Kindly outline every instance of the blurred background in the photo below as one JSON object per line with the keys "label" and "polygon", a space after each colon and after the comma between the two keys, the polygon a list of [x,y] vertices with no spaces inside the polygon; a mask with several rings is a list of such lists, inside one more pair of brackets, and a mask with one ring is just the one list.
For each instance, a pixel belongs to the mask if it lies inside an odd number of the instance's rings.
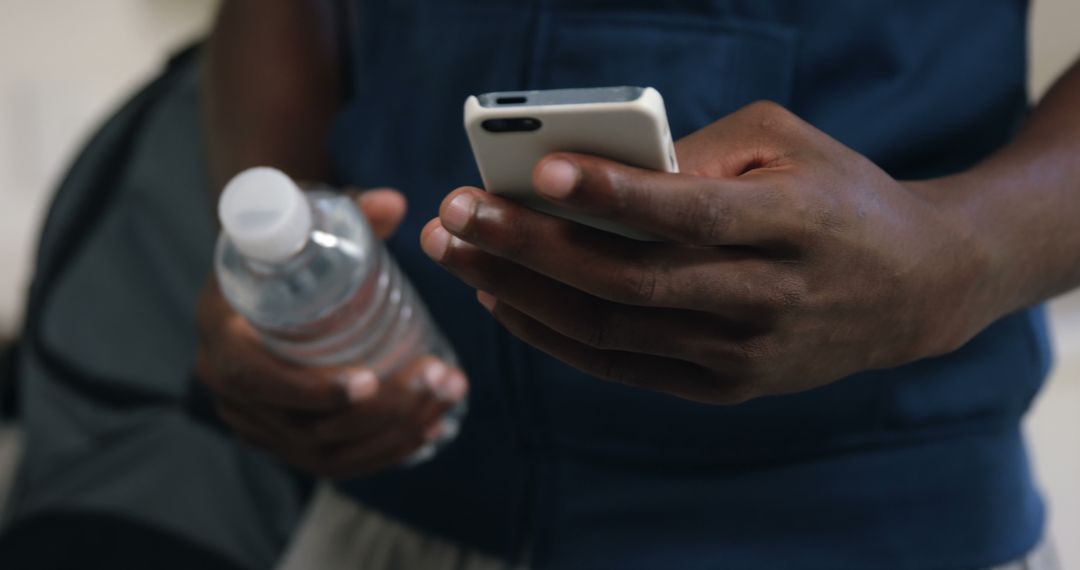
{"label": "blurred background", "polygon": [[[169,54],[205,33],[218,0],[3,0],[0,15],[0,268],[0,342],[16,334],[21,324],[23,303],[40,224],[54,187],[84,141],[111,111],[158,71]],[[1080,568],[1080,482],[1080,292],[1050,303],[1057,355],[1056,369],[1027,423],[1038,475],[1050,504],[1051,525],[1065,569]],[[1030,86],[1036,98],[1080,51],[1080,36],[1074,25],[1080,21],[1080,3],[1076,0],[1035,0],[1033,6]],[[0,503],[18,453],[16,430],[0,428]]]}

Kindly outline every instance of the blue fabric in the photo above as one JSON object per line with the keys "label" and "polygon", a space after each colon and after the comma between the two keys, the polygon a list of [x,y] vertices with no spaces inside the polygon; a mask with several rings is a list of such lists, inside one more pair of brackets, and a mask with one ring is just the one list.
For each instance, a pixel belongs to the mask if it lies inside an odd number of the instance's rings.
{"label": "blue fabric", "polygon": [[648,0],[398,0],[361,2],[353,28],[353,96],[334,129],[333,150],[340,182],[401,187],[410,199],[410,214],[390,245],[455,345],[473,382],[471,411],[459,441],[428,465],[346,483],[347,491],[398,518],[474,547],[552,568],[977,568],[1017,557],[1035,544],[1042,531],[1043,510],[1028,468],[1018,422],[1047,374],[1049,353],[1040,309],[1005,316],[956,353],[890,370],[863,373],[811,392],[728,407],[709,407],[591,378],[512,339],[475,303],[473,292],[430,262],[419,249],[417,234],[453,187],[480,183],[460,121],[465,96],[488,91],[633,84],[655,86],[664,94],[675,136],[686,134],[756,99],[776,100],[903,180],[961,171],[1005,143],[1026,112],[1024,0]]}

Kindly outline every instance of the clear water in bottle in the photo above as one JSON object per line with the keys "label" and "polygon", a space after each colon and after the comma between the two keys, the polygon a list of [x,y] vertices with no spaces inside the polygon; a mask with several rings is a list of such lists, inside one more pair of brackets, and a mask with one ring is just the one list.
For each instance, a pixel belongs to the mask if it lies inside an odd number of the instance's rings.
{"label": "clear water in bottle", "polygon": [[[436,327],[422,301],[352,200],[326,188],[303,191],[286,175],[272,168],[254,168],[238,174],[225,188],[218,207],[223,230],[216,248],[215,267],[221,291],[230,304],[253,325],[268,348],[284,359],[306,366],[360,365],[372,369],[381,380],[387,378],[419,357],[432,354],[453,365],[457,361],[452,349]],[[465,408],[459,404],[444,420],[443,441],[452,438]],[[424,449],[413,461],[429,455],[433,449]]]}

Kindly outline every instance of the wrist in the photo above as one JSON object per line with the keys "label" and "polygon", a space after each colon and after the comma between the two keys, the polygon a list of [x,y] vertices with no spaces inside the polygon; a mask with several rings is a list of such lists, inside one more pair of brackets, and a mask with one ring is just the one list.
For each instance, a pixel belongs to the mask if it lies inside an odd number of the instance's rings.
{"label": "wrist", "polygon": [[978,194],[985,186],[972,172],[940,178],[902,183],[906,188],[927,204],[934,215],[940,216],[939,227],[945,228],[943,235],[931,238],[928,262],[939,269],[929,276],[926,294],[935,299],[929,310],[926,356],[936,356],[956,350],[994,321],[1019,307],[1014,280],[1016,262],[1001,232],[985,219]]}

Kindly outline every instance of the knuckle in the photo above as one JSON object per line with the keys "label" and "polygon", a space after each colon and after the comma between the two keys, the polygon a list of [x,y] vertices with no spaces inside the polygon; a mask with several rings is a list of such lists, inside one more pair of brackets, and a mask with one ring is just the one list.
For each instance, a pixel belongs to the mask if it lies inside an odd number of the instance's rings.
{"label": "knuckle", "polygon": [[775,222],[782,232],[781,241],[787,243],[805,245],[814,238],[815,226],[814,221],[822,208],[817,199],[813,196],[795,178],[785,177],[778,180],[769,191],[763,193],[760,199],[764,204],[768,204],[777,215]]}
{"label": "knuckle", "polygon": [[733,370],[737,376],[731,380],[732,383],[743,382],[752,382],[765,377],[769,372],[775,351],[769,339],[762,337],[756,337],[736,342],[733,347]]}
{"label": "knuckle", "polygon": [[777,285],[774,295],[774,303],[785,312],[793,312],[805,306],[809,295],[809,289],[807,283],[801,278],[797,276],[785,276],[777,279]]}
{"label": "knuckle", "polygon": [[601,168],[597,169],[588,169],[588,183],[596,196],[608,197],[612,199],[594,200],[591,205],[595,208],[597,214],[606,215],[620,214],[632,209],[631,197],[625,192],[621,191],[626,185],[625,175],[617,171],[609,168]]}
{"label": "knuckle", "polygon": [[804,282],[796,277],[771,274],[768,279],[764,281],[768,284],[764,287],[755,303],[755,307],[763,320],[762,324],[773,327],[779,319],[797,310],[804,305],[808,292]]}
{"label": "knuckle", "polygon": [[767,100],[759,100],[752,103],[745,108],[746,113],[753,118],[753,122],[760,128],[767,131],[783,130],[791,126],[795,116],[787,109],[781,105],[773,101]]}
{"label": "knuckle", "polygon": [[833,204],[827,202],[825,203],[816,203],[811,206],[808,213],[807,218],[812,225],[815,235],[832,235],[839,234],[848,228],[849,223],[842,211]]}
{"label": "knuckle", "polygon": [[687,221],[684,227],[684,241],[691,245],[713,245],[728,232],[733,221],[730,205],[723,200],[718,199],[718,195],[707,185],[702,185],[695,191],[680,213],[680,219]]}
{"label": "knuckle", "polygon": [[832,201],[828,193],[817,192],[793,179],[787,179],[777,187],[777,192],[789,213],[788,225],[791,235],[804,240],[812,239],[823,231],[830,232],[838,230],[845,225],[841,212]]}
{"label": "knuckle", "polygon": [[745,107],[746,111],[761,116],[765,116],[777,114],[785,112],[785,108],[774,101],[766,99],[759,99],[752,102]]}
{"label": "knuckle", "polygon": [[776,207],[796,208],[802,204],[805,198],[802,186],[795,176],[787,175],[781,175],[771,179],[767,185],[756,193],[758,205],[768,205]]}
{"label": "knuckle", "polygon": [[657,272],[650,268],[641,270],[636,273],[637,279],[632,284],[632,297],[642,303],[650,303],[655,299],[657,286]]}
{"label": "knuckle", "polygon": [[660,296],[661,276],[663,269],[648,259],[628,263],[618,275],[615,287],[620,301],[638,305],[650,305]]}
{"label": "knuckle", "polygon": [[604,349],[610,348],[610,333],[612,325],[612,316],[609,312],[595,309],[589,313],[590,317],[587,321],[589,324],[584,340],[586,344],[595,348]]}

